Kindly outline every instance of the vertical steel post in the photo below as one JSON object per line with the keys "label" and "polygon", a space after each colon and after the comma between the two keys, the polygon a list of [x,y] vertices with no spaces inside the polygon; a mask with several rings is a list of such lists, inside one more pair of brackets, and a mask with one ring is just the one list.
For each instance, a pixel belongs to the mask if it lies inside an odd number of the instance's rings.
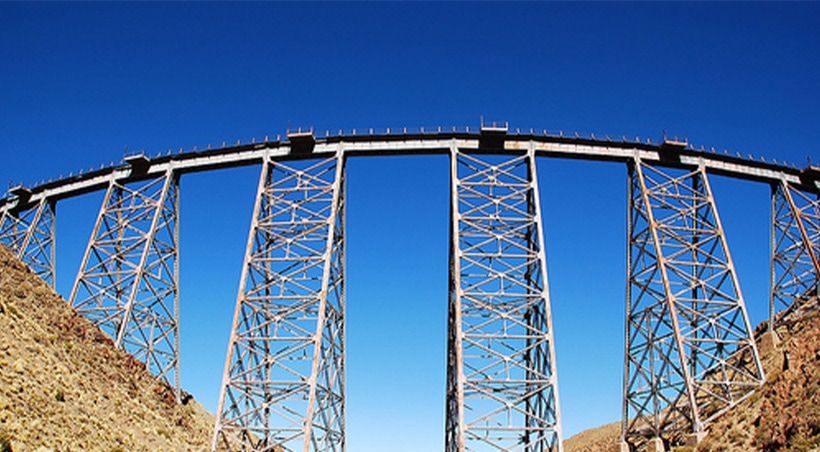
{"label": "vertical steel post", "polygon": [[3,241],[7,240],[3,233],[5,230],[6,217],[9,215],[9,210],[10,208],[7,204],[0,208],[0,237],[3,237]]}
{"label": "vertical steel post", "polygon": [[770,311],[770,325],[774,325],[776,310],[781,309],[796,309],[806,300],[817,294],[820,275],[820,201],[815,194],[810,194],[795,188],[788,182],[784,180],[773,186],[772,195],[772,276]]}
{"label": "vertical steel post", "polygon": [[450,288],[446,438],[446,452],[511,451],[530,452],[563,451],[554,342],[534,153],[533,149],[514,155],[465,153],[454,144],[451,149],[451,187]]}
{"label": "vertical steel post", "polygon": [[769,286],[769,304],[768,329],[771,333],[775,331],[775,290],[777,278],[776,274],[777,268],[776,262],[777,256],[777,230],[778,210],[777,195],[778,185],[771,184],[770,211],[770,263]]}
{"label": "vertical steel post", "polygon": [[447,384],[445,442],[446,452],[465,452],[464,426],[464,392],[463,343],[462,306],[463,290],[460,283],[462,252],[460,245],[460,227],[461,217],[459,213],[458,176],[458,148],[453,144],[450,153],[450,163],[451,175],[449,248],[449,295],[448,318]]}
{"label": "vertical steel post", "polygon": [[178,176],[170,166],[162,177],[134,182],[111,180],[70,296],[70,301],[78,311],[112,337],[117,347],[125,349],[146,365],[147,369],[174,389],[177,399],[180,398],[179,375],[178,320]]}
{"label": "vertical steel post", "polygon": [[264,160],[245,258],[229,345],[212,446],[215,450],[220,444],[229,450],[301,452],[344,452],[344,218],[345,158],[340,147],[332,158],[320,160],[315,159],[283,162]]}
{"label": "vertical steel post", "polygon": [[661,169],[645,164],[636,156],[630,167],[630,194],[627,309],[623,440],[635,444],[655,438],[677,443],[687,434],[701,435],[712,420],[751,394],[763,381],[763,373],[745,306],[712,193],[703,166],[690,170]]}
{"label": "vertical steel post", "polygon": [[621,432],[620,441],[625,444],[629,430],[629,420],[630,407],[629,399],[626,395],[630,393],[631,375],[629,370],[631,361],[633,359],[630,347],[634,340],[632,336],[633,331],[631,317],[633,311],[632,296],[632,271],[634,267],[633,262],[633,213],[638,211],[634,205],[635,201],[634,171],[636,166],[629,163],[627,182],[627,230],[628,238],[626,247],[627,269],[627,280],[625,289],[626,299],[624,342],[624,367],[622,387],[623,396]]}

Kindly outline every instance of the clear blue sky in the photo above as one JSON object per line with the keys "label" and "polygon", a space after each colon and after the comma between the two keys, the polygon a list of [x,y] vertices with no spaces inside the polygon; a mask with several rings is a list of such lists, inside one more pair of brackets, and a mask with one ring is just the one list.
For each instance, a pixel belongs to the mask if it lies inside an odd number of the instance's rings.
{"label": "clear blue sky", "polygon": [[[816,128],[820,122],[820,5],[816,3],[142,3],[1,3],[0,8],[0,181],[32,183],[121,159],[125,147],[155,152],[284,134],[288,124],[328,129],[478,125],[481,117],[510,122],[511,127],[660,138],[664,129],[697,145],[805,164],[808,155],[820,163]],[[447,162],[445,157],[351,159],[348,198],[348,449],[355,452],[395,451],[434,451],[443,449],[447,281]],[[545,160],[539,162],[565,436],[620,418],[626,245],[626,168],[617,164]],[[182,181],[182,386],[214,411],[259,168],[186,176]],[[712,182],[754,323],[765,318],[768,275],[768,187],[714,177]],[[98,193],[58,205],[58,290],[68,294],[102,198]]]}

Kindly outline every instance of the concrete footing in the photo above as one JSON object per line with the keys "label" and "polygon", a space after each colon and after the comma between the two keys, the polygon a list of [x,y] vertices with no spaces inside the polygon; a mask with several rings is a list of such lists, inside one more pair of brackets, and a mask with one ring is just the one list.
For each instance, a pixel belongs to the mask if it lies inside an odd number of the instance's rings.
{"label": "concrete footing", "polygon": [[621,441],[619,444],[618,448],[615,449],[615,452],[631,452],[631,449],[629,444],[625,441]]}
{"label": "concrete footing", "polygon": [[[649,440],[641,450],[644,452],[666,452],[662,438],[654,438]],[[621,441],[615,449],[614,447],[615,452],[632,452],[633,450],[630,444],[625,441]]]}
{"label": "concrete footing", "polygon": [[[653,438],[648,440],[642,450],[646,452],[667,452],[663,441],[661,438]],[[705,431],[701,432],[693,433],[686,436],[686,445],[690,447],[696,447],[706,436],[708,432]],[[616,452],[632,452],[632,449],[629,443],[625,441],[621,441],[613,450]]]}
{"label": "concrete footing", "polygon": [[704,431],[700,432],[694,433],[687,435],[686,440],[686,445],[692,447],[697,446],[703,439],[707,434],[707,432]]}
{"label": "concrete footing", "polygon": [[647,452],[666,452],[663,440],[660,438],[653,438],[648,441],[646,449]]}
{"label": "concrete footing", "polygon": [[758,349],[761,354],[765,355],[774,350],[778,347],[780,343],[780,339],[778,334],[774,331],[766,331],[760,338],[758,341]]}

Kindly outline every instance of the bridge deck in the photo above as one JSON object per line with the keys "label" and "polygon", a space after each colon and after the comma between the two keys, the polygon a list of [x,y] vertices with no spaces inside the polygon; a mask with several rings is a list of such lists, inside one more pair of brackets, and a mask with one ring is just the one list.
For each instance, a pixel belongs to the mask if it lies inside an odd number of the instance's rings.
{"label": "bridge deck", "polygon": [[[784,180],[796,186],[814,192],[820,191],[820,172],[811,168],[802,170],[775,163],[770,163],[686,148],[685,143],[667,142],[663,144],[656,144],[588,138],[515,133],[509,134],[495,130],[484,129],[480,132],[448,132],[352,135],[343,135],[303,140],[308,134],[293,134],[290,139],[224,147],[211,150],[164,155],[150,159],[139,171],[132,171],[132,166],[127,163],[31,187],[26,204],[36,203],[45,196],[55,201],[102,189],[108,185],[111,177],[139,179],[156,177],[164,173],[170,164],[180,174],[260,164],[266,154],[275,159],[303,159],[329,155],[341,147],[346,156],[444,154],[454,146],[464,150],[516,153],[534,147],[537,156],[544,157],[606,161],[627,162],[638,156],[645,162],[666,166],[696,167],[703,164],[707,172],[737,178],[768,183],[774,183]],[[8,195],[0,200],[0,209],[18,207],[18,196]]]}

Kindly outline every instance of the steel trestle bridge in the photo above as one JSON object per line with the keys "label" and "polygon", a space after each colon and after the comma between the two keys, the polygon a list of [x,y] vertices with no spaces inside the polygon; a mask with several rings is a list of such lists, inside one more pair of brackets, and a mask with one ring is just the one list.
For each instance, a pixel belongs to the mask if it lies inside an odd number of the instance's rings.
{"label": "steel trestle bridge", "polygon": [[31,187],[15,186],[0,202],[0,239],[50,284],[54,285],[56,203],[94,190],[106,193],[68,301],[179,395],[179,181],[183,174],[257,164],[261,170],[231,332],[212,446],[236,451],[345,451],[345,168],[348,157],[415,154],[444,154],[450,157],[450,242],[445,452],[492,451],[563,451],[557,370],[536,159],[550,157],[622,162],[628,168],[628,246],[622,450],[660,450],[675,442],[700,440],[713,420],[752,394],[765,378],[737,276],[709,182],[712,173],[770,184],[772,209],[770,329],[777,311],[795,308],[817,293],[820,267],[820,169],[799,169],[691,149],[686,143],[665,140],[658,144],[508,131],[507,126],[472,130],[347,134],[317,138],[312,131],[289,133],[285,139],[149,158],[141,154],[127,157],[124,164]]}

